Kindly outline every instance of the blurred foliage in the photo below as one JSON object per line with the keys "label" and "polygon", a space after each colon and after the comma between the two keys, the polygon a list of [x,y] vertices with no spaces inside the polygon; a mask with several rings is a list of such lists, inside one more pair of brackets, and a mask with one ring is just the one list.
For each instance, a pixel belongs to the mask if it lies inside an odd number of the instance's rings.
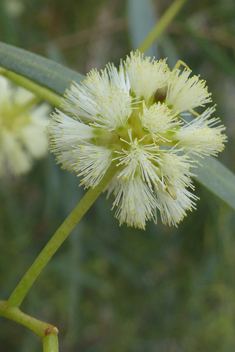
{"label": "blurred foliage", "polygon": [[[229,352],[235,349],[235,254],[235,218],[232,210],[200,185],[196,184],[196,192],[200,197],[197,211],[188,214],[187,218],[177,228],[149,223],[145,232],[119,225],[110,210],[113,199],[106,201],[105,196],[100,197],[49,263],[31,289],[22,306],[22,311],[58,326],[61,351],[72,352],[109,352],[179,352]],[[154,16],[156,21],[173,1],[167,0],[148,1],[143,15],[145,0],[128,1],[24,0],[1,0],[0,5],[0,40],[48,57],[84,74],[93,67],[102,68],[109,61],[116,63],[134,48],[139,39],[133,34],[137,25],[140,33],[145,33]],[[20,178],[0,181],[0,298],[6,300],[22,276],[58,227],[82,197],[83,193],[76,175],[61,171],[55,163],[53,156],[49,156],[35,165],[31,173]],[[217,106],[218,115],[226,126],[229,142],[220,158],[231,170],[235,171],[234,151],[235,77],[235,2],[231,0],[189,0],[154,48],[156,57],[168,57],[169,66],[173,67],[178,59],[183,60],[196,73],[206,80]],[[31,332],[11,321],[1,318],[0,340],[1,352],[41,352],[41,342]],[[133,22],[133,10],[137,18]]]}

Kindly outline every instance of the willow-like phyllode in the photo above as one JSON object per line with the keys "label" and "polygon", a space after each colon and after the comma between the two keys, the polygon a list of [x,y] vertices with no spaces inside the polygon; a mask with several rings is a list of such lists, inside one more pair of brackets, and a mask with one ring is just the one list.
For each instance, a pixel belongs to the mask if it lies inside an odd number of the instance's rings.
{"label": "willow-like phyllode", "polygon": [[196,196],[192,193],[191,168],[197,166],[193,156],[215,155],[224,148],[226,137],[222,132],[225,128],[218,118],[210,118],[216,107],[207,108],[200,116],[192,109],[210,102],[211,98],[204,81],[197,76],[189,77],[192,71],[185,67],[182,72],[177,68],[170,70],[165,60],[155,60],[136,52],[129,55],[120,65],[119,70],[109,63],[104,71],[91,70],[82,84],[73,83],[70,90],[66,93],[62,106],[62,111],[57,110],[49,127],[51,149],[56,155],[58,163],[61,163],[63,168],[76,171],[85,187],[95,187],[100,181],[111,164],[116,162],[117,172],[107,187],[108,195],[114,192],[115,199],[112,207],[117,207],[115,215],[121,223],[125,222],[129,225],[145,229],[146,220],[152,219],[157,223],[157,208],[164,223],[176,225],[185,215],[187,210],[195,208]]}

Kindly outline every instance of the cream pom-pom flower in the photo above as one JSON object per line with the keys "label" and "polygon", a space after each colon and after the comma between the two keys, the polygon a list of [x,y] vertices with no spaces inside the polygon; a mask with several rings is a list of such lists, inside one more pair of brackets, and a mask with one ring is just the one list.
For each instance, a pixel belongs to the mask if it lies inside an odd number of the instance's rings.
{"label": "cream pom-pom flower", "polygon": [[49,120],[47,117],[50,112],[50,106],[45,103],[37,105],[36,101],[37,99],[34,94],[20,87],[12,87],[10,81],[3,77],[0,77],[0,177],[5,176],[10,174],[15,175],[19,175],[27,172],[32,168],[33,160],[42,157],[47,152],[48,144],[48,138],[45,133]]}
{"label": "cream pom-pom flower", "polygon": [[[76,171],[85,187],[96,187],[112,163],[116,164],[117,172],[107,187],[108,195],[113,193],[115,197],[113,208],[117,207],[115,214],[121,225],[124,221],[129,225],[145,229],[146,221],[152,219],[157,223],[157,211],[159,211],[163,223],[177,225],[184,217],[187,211],[195,208],[196,197],[192,192],[194,188],[191,180],[192,168],[197,167],[193,156],[215,155],[223,149],[226,136],[222,133],[225,128],[217,118],[209,118],[215,109],[209,107],[199,116],[194,109],[212,101],[204,81],[195,76],[190,77],[191,72],[186,65],[181,71],[176,67],[171,71],[165,60],[156,61],[137,52],[129,55],[125,61],[121,61],[119,70],[109,63],[104,71],[92,70],[81,84],[73,83],[67,92],[60,110],[56,110],[53,116],[53,120],[49,126],[51,151],[55,153],[58,161],[65,168]],[[191,120],[187,122],[184,114],[191,115]]]}

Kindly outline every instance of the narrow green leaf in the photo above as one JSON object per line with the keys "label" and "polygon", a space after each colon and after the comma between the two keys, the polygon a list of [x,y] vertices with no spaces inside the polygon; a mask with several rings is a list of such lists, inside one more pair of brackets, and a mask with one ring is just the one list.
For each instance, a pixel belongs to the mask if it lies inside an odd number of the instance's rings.
{"label": "narrow green leaf", "polygon": [[80,81],[84,80],[84,76],[76,72],[48,59],[13,46],[4,43],[0,43],[0,66],[1,66],[27,78],[37,83],[50,89],[60,95],[64,94],[66,88],[69,88],[72,81],[80,82]]}
{"label": "narrow green leaf", "polygon": [[213,157],[207,157],[204,159],[198,159],[202,166],[199,166],[196,172],[198,176],[196,179],[198,181],[207,188],[213,193],[217,196],[223,200],[233,208],[235,209],[235,175],[228,169]]}
{"label": "narrow green leaf", "polygon": [[[156,23],[156,18],[154,9],[154,5],[152,0],[127,0],[126,4],[127,8],[127,12],[129,32],[130,36],[131,46],[135,49],[139,47],[144,40],[155,25]],[[157,47],[156,43],[153,43],[150,48],[146,51],[146,55],[151,56],[156,56]]]}

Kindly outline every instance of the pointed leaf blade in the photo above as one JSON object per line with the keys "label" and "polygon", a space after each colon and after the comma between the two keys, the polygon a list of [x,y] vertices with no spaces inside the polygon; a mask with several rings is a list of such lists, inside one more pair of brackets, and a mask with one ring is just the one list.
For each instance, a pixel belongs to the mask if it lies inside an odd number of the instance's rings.
{"label": "pointed leaf blade", "polygon": [[227,168],[213,157],[207,157],[203,160],[199,159],[198,160],[202,166],[199,166],[196,172],[198,177],[195,179],[207,188],[213,193],[235,209],[235,175]]}
{"label": "pointed leaf blade", "polygon": [[13,46],[4,43],[0,43],[0,66],[5,68],[30,79],[35,82],[50,89],[60,95],[64,94],[66,88],[69,88],[72,81],[76,81],[78,83],[86,78],[77,72],[63,66],[53,61],[35,54]]}

